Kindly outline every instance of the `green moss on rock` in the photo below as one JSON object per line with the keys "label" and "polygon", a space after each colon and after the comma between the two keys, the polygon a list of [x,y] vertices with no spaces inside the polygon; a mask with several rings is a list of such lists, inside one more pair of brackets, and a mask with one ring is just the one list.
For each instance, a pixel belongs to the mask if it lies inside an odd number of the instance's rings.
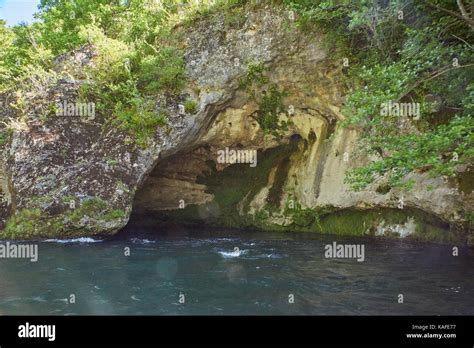
{"label": "green moss on rock", "polygon": [[[83,201],[77,208],[65,210],[62,214],[52,216],[40,208],[27,208],[19,210],[6,221],[5,228],[0,233],[0,239],[23,240],[49,238],[67,238],[83,236],[87,231],[87,235],[97,235],[98,231],[102,231],[106,230],[106,225],[111,224],[111,230],[115,230],[116,226],[122,220],[128,216],[123,210],[117,209],[109,209],[106,202],[100,198],[95,197]],[[72,198],[68,197],[63,201],[69,204]],[[44,200],[38,200],[39,203]]]}

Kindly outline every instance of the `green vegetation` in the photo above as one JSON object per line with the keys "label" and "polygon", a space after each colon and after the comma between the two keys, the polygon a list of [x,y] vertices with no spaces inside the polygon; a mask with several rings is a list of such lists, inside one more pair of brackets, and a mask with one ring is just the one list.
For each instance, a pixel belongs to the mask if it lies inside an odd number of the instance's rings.
{"label": "green vegetation", "polygon": [[[283,4],[296,13],[297,25],[304,30],[324,29],[338,57],[348,59],[347,75],[352,84],[345,107],[348,126],[361,126],[365,132],[360,146],[365,151],[379,156],[379,160],[364,167],[348,172],[347,180],[356,189],[361,189],[381,175],[387,175],[392,186],[401,185],[404,175],[413,170],[426,171],[433,175],[456,175],[456,164],[471,164],[473,156],[473,131],[474,85],[470,78],[473,74],[472,29],[468,22],[449,13],[459,13],[459,8],[452,1],[440,0],[428,3],[421,1],[392,1],[385,5],[376,1],[305,1],[283,0]],[[50,70],[54,56],[91,43],[98,52],[94,68],[85,73],[97,83],[83,86],[82,98],[96,101],[102,114],[115,114],[117,121],[143,145],[153,128],[164,124],[166,117],[153,105],[153,96],[164,91],[177,93],[184,85],[184,66],[179,35],[171,27],[176,23],[223,13],[229,22],[236,22],[246,1],[217,1],[213,6],[208,0],[195,5],[182,1],[163,1],[161,6],[145,0],[129,1],[85,0],[74,2],[55,0],[42,0],[39,15],[40,21],[31,25],[8,28],[0,21],[0,90],[11,88],[27,76]],[[423,116],[414,125],[417,131],[402,129],[396,117],[380,117],[380,105],[390,100],[422,103]],[[281,92],[273,86],[261,100],[262,111],[257,118],[263,130],[272,133],[280,127],[276,119]],[[267,84],[263,64],[249,62],[246,75],[240,80],[240,86],[245,89],[252,83]],[[449,117],[429,110],[425,97],[429,94],[441,95],[444,107],[457,111]]]}
{"label": "green vegetation", "polygon": [[[295,12],[296,26],[305,31],[324,32],[333,57],[341,62],[345,58],[349,66],[344,67],[349,87],[344,110],[347,117],[346,126],[362,128],[360,151],[377,156],[377,161],[348,172],[347,181],[357,191],[382,176],[386,177],[390,186],[404,185],[403,177],[411,171],[426,172],[433,176],[456,176],[459,164],[472,165],[474,154],[473,118],[474,96],[473,14],[449,0],[422,1],[330,0],[281,0],[270,2],[276,7]],[[0,20],[0,91],[22,89],[26,80],[43,80],[52,74],[53,57],[89,44],[97,51],[93,66],[74,78],[92,79],[95,83],[82,85],[79,98],[96,102],[98,111],[129,132],[139,145],[144,146],[153,129],[166,124],[166,116],[155,104],[157,93],[178,93],[184,86],[183,40],[176,25],[182,23],[189,25],[199,18],[223,18],[227,26],[241,25],[244,6],[254,6],[258,2],[242,0],[199,1],[164,0],[159,2],[144,0],[123,1],[113,0],[82,0],[73,2],[61,0],[41,0],[37,23],[9,28]],[[254,83],[267,87],[267,95],[255,96],[261,109],[256,118],[264,131],[275,135],[287,125],[277,122],[282,92],[274,85],[269,86],[262,63],[249,62],[246,75],[239,81],[241,88],[248,88]],[[407,119],[405,123],[398,117],[380,117],[381,105],[389,101],[420,103],[422,116],[417,120]],[[434,108],[429,96],[440,97],[441,110]],[[190,113],[194,108],[190,101],[186,106]],[[3,134],[0,142],[6,142]],[[72,76],[78,72],[68,71]]]}
{"label": "green vegetation", "polygon": [[19,239],[23,238],[25,239],[32,238],[37,235],[42,231],[38,231],[38,227],[47,227],[46,223],[41,224],[40,222],[43,215],[41,209],[24,209],[11,216],[7,221],[5,227],[1,234],[2,238],[11,239]]}
{"label": "green vegetation", "polygon": [[194,100],[190,98],[189,98],[184,102],[185,112],[191,114],[195,114],[197,111],[197,102]]}
{"label": "green vegetation", "polygon": [[[95,233],[95,225],[101,225],[121,219],[126,217],[125,212],[119,209],[110,210],[106,202],[97,196],[76,204],[79,205],[74,209],[69,209],[69,203],[73,200],[75,200],[73,196],[63,197],[64,210],[63,215],[51,216],[42,209],[34,207],[22,209],[18,211],[7,220],[4,230],[0,234],[0,239],[18,239],[23,240],[62,236],[63,237],[81,236],[87,228],[89,233]],[[29,204],[38,206],[44,203],[51,203],[52,199],[49,197],[33,197]],[[88,219],[86,228],[81,220]]]}
{"label": "green vegetation", "polygon": [[[258,211],[255,215],[256,226],[263,229],[278,231],[316,232],[325,234],[353,236],[382,236],[392,238],[399,238],[400,234],[396,227],[404,226],[406,228],[411,219],[415,227],[405,238],[412,240],[447,243],[459,241],[456,235],[448,232],[448,227],[440,221],[419,211],[413,210],[403,211],[395,209],[373,209],[365,210],[347,209],[338,211],[331,207],[318,209],[302,208],[298,201],[291,204],[295,205],[288,209],[288,201],[286,209],[282,212],[268,206]],[[288,218],[290,223],[285,226],[273,223],[274,219],[279,219],[283,217]],[[465,237],[461,236],[461,240]]]}
{"label": "green vegetation", "polygon": [[257,83],[261,85],[268,83],[268,78],[264,74],[265,68],[263,63],[258,63],[252,62],[247,64],[246,68],[246,72],[244,76],[239,79],[239,89],[245,89],[249,90],[253,83]]}
{"label": "green vegetation", "polygon": [[53,66],[53,57],[87,45],[93,48],[95,55],[91,66],[78,72],[67,67],[62,73],[71,78],[90,80],[94,83],[82,84],[79,93],[79,99],[96,103],[96,111],[108,122],[118,125],[128,131],[137,144],[144,146],[155,128],[166,124],[166,115],[156,107],[156,95],[165,93],[172,94],[180,92],[184,85],[184,65],[181,40],[177,31],[172,30],[173,25],[180,19],[180,1],[161,1],[161,5],[156,2],[145,0],[124,1],[106,0],[82,0],[73,2],[60,0],[42,0],[38,14],[39,21],[27,26],[22,24],[8,29],[4,22],[0,21],[0,91],[10,91],[19,95],[28,89],[34,76],[44,76],[50,73]]}
{"label": "green vegetation", "polygon": [[114,210],[110,211],[107,208],[107,203],[103,200],[99,198],[94,198],[83,201],[79,204],[77,208],[69,210],[66,214],[67,218],[72,221],[73,224],[78,224],[82,218],[86,216],[93,219],[102,220],[112,220],[116,218],[120,218],[124,217],[123,212]]}
{"label": "green vegetation", "polygon": [[146,148],[147,140],[153,133],[157,126],[166,126],[166,116],[163,112],[157,113],[151,110],[150,104],[139,98],[134,100],[133,100],[128,108],[124,107],[121,102],[117,102],[115,109],[118,125],[122,128],[129,131],[129,132],[134,138],[137,144]]}
{"label": "green vegetation", "polygon": [[259,106],[257,113],[257,120],[260,126],[265,133],[271,133],[276,136],[278,136],[278,130],[284,129],[284,125],[279,120],[279,115],[283,110],[282,99],[285,93],[279,91],[278,86],[272,84],[267,91],[263,91],[263,94],[261,98],[258,102]]}
{"label": "green vegetation", "polygon": [[186,6],[187,12],[185,17],[180,21],[187,26],[191,26],[197,19],[206,19],[213,23],[222,18],[225,25],[233,28],[240,27],[245,19],[244,6],[249,4],[254,5],[258,4],[260,0],[202,0],[194,2],[190,1],[174,1]]}
{"label": "green vegetation", "polygon": [[258,103],[258,109],[255,118],[259,124],[264,133],[278,137],[281,130],[287,130],[291,122],[281,121],[279,119],[280,113],[284,112],[284,107],[282,101],[286,94],[285,91],[281,91],[277,85],[270,82],[268,78],[265,74],[265,67],[263,63],[258,63],[252,62],[247,64],[245,75],[239,79],[239,88],[246,91]]}
{"label": "green vegetation", "polygon": [[[427,172],[430,176],[457,176],[457,165],[462,164],[472,165],[474,156],[474,81],[474,53],[472,46],[474,36],[473,23],[474,13],[462,12],[461,2],[445,0],[426,1],[418,0],[413,1],[403,0],[385,2],[372,0],[354,1],[302,1],[284,0],[285,4],[297,13],[297,26],[308,31],[317,29],[324,31],[340,65],[345,58],[348,66],[344,67],[350,87],[346,99],[344,112],[347,117],[347,126],[357,127],[361,129],[360,151],[377,156],[377,160],[365,166],[351,170],[347,174],[347,181],[356,190],[362,189],[382,176],[386,177],[390,186],[404,186],[403,177],[411,171]],[[389,102],[420,103],[421,116],[418,120],[381,116],[381,104]],[[435,108],[429,99],[434,96],[440,100],[441,108]]]}
{"label": "green vegetation", "polygon": [[321,219],[320,214],[317,210],[308,208],[303,208],[301,204],[290,196],[288,200],[287,200],[283,214],[291,218],[292,225],[297,226],[300,228],[307,228],[310,230],[316,230],[323,231],[321,224]]}

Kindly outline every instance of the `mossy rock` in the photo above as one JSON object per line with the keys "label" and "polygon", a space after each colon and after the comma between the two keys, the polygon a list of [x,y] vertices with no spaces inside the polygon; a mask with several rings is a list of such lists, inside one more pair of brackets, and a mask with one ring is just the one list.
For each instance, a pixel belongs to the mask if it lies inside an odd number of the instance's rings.
{"label": "mossy rock", "polygon": [[[19,210],[7,220],[4,228],[0,233],[0,239],[19,240],[37,240],[45,238],[68,238],[103,234],[103,225],[112,222],[122,221],[127,217],[125,212],[119,209],[109,209],[105,201],[97,197],[83,201],[76,209],[66,210],[56,215],[51,215],[38,208],[27,208]],[[87,224],[83,225],[80,221],[84,218],[88,218]],[[100,229],[95,227],[100,225]]]}

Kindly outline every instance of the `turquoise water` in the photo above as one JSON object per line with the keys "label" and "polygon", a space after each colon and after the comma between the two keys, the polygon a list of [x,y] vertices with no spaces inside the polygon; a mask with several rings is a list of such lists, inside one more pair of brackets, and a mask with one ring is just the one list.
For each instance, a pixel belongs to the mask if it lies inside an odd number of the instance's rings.
{"label": "turquoise water", "polygon": [[[158,234],[136,234],[109,241],[80,240],[43,242],[39,244],[39,260],[35,263],[22,259],[0,259],[0,314],[35,314],[56,315],[92,314],[171,315],[181,314],[200,315],[295,315],[364,315],[439,314],[443,315],[474,314],[474,252],[463,248],[458,257],[452,257],[452,246],[360,239],[337,239],[302,233],[281,233],[169,230]],[[355,259],[329,259],[324,257],[325,245],[334,242],[363,244],[365,248],[365,261],[359,262]],[[398,303],[398,294],[403,294],[404,303]],[[75,303],[70,303],[72,293],[75,297]],[[130,256],[125,255],[130,249]]]}

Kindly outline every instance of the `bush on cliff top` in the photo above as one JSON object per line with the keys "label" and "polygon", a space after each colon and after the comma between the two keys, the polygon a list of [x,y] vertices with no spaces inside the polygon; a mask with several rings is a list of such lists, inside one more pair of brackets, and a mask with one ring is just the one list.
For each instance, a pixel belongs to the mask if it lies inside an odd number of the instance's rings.
{"label": "bush on cliff top", "polygon": [[[394,1],[362,0],[281,0],[258,2],[280,7],[284,11],[293,11],[296,25],[305,31],[324,32],[333,57],[337,57],[341,66],[344,58],[347,64],[341,67],[347,76],[347,94],[344,109],[347,126],[362,129],[359,151],[373,155],[377,160],[348,172],[347,181],[355,189],[361,189],[383,176],[387,177],[391,186],[406,185],[402,178],[411,171],[427,172],[434,176],[442,175],[455,176],[460,165],[472,165],[474,144],[473,133],[474,89],[473,10],[460,11],[464,1],[438,0],[402,0]],[[114,114],[112,122],[118,122],[143,145],[156,126],[162,125],[164,117],[152,102],[157,93],[177,93],[184,84],[183,42],[178,33],[179,24],[191,25],[196,19],[221,14],[231,23],[245,13],[241,8],[257,2],[250,0],[204,0],[197,2],[181,0],[164,0],[159,2],[144,0],[75,0],[42,0],[37,16],[40,20],[30,25],[19,25],[9,29],[0,20],[0,91],[15,88],[34,71],[50,71],[53,57],[88,43],[95,45],[99,51],[95,67],[86,73],[97,83],[83,87],[80,97],[97,101],[97,109],[107,115]],[[420,116],[418,120],[396,117],[380,117],[381,104],[389,102],[420,103]],[[259,118],[261,122],[271,127],[275,124],[272,109]],[[440,107],[434,108],[431,99],[438,99]]]}
{"label": "bush on cliff top", "polygon": [[[346,125],[362,129],[362,137],[359,144],[359,151],[373,155],[377,158],[374,162],[349,171],[346,180],[355,189],[362,189],[382,176],[386,177],[391,186],[406,186],[405,175],[413,171],[426,172],[433,176],[445,175],[456,176],[458,165],[472,165],[474,157],[474,123],[473,119],[474,103],[474,53],[472,46],[474,35],[474,9],[468,9],[466,14],[462,12],[463,1],[458,2],[446,0],[401,0],[397,1],[357,0],[331,1],[283,0],[297,15],[297,25],[303,29],[323,31],[342,65],[347,77],[349,87],[343,112],[347,118]],[[396,116],[381,117],[381,105],[389,102],[420,103],[419,119],[402,119]],[[430,99],[437,98],[442,108],[435,109]]]}

